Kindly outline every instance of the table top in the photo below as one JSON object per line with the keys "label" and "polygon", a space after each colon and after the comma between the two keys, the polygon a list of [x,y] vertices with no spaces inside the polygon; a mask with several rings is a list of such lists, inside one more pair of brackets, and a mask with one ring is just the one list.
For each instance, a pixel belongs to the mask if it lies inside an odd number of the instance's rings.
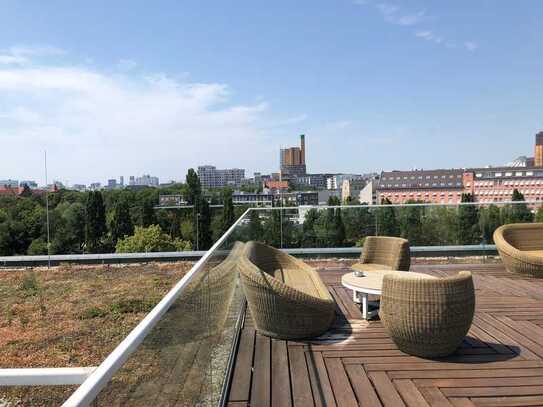
{"label": "table top", "polygon": [[372,294],[380,294],[382,288],[383,278],[386,274],[399,273],[403,273],[402,271],[388,270],[373,270],[364,272],[366,276],[360,277],[355,276],[353,271],[342,276],[341,281],[343,286],[358,292],[364,292]]}

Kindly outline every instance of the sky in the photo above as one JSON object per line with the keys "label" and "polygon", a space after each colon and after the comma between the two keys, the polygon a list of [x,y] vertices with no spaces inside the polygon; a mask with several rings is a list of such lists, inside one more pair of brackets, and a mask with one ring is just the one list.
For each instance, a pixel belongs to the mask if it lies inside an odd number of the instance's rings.
{"label": "sky", "polygon": [[265,173],[278,170],[279,148],[298,144],[298,134],[306,134],[308,171],[359,173],[394,169],[467,167],[504,164],[520,155],[533,155],[534,134],[543,128],[543,2],[538,0],[510,1],[480,0],[433,1],[321,0],[156,1],[32,1],[0,0],[0,179],[33,179],[43,184],[44,153],[47,149],[49,177],[69,184],[103,182],[110,178],[148,173],[159,176],[162,181],[183,180],[188,168],[208,164],[223,168],[237,167]]}

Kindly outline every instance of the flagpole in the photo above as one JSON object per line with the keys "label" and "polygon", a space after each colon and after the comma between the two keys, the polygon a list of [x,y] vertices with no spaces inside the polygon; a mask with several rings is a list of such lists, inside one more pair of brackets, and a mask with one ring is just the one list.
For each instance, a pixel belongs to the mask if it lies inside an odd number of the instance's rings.
{"label": "flagpole", "polygon": [[50,243],[50,231],[49,214],[48,185],[47,162],[47,152],[45,149],[44,156],[45,178],[45,189],[46,211],[46,220],[47,242],[47,246],[48,264],[48,268],[52,267],[51,266]]}

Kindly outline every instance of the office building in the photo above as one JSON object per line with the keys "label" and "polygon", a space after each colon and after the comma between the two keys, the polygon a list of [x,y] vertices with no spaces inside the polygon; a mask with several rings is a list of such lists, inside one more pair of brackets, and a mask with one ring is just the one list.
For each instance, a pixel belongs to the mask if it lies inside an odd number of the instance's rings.
{"label": "office building", "polygon": [[288,178],[294,176],[302,176],[306,175],[306,156],[305,135],[300,135],[300,147],[293,147],[280,149],[280,169],[281,177]]}
{"label": "office building", "polygon": [[490,202],[511,201],[513,190],[516,189],[524,195],[525,200],[532,201],[539,201],[543,200],[543,168],[533,167],[520,168],[518,167],[495,167],[493,168],[481,168],[468,170],[469,179],[465,176],[465,186],[466,192],[472,193],[478,202]]}
{"label": "office building", "polygon": [[245,170],[236,168],[228,169],[218,169],[215,167],[210,165],[198,166],[198,175],[202,187],[206,189],[215,188],[222,188],[226,187],[239,188],[242,184],[242,182],[245,177]]}
{"label": "office building", "polygon": [[157,177],[151,176],[148,174],[144,174],[144,175],[140,177],[136,177],[134,181],[134,186],[139,186],[158,187],[159,185],[159,178]]}
{"label": "office building", "polygon": [[383,201],[386,197],[390,202],[398,204],[410,201],[429,202],[434,203],[453,204],[461,201],[461,196],[464,191],[464,186],[463,179],[465,171],[461,169],[441,169],[439,170],[422,170],[382,172],[377,190],[377,198],[379,202]]}
{"label": "office building", "polygon": [[378,179],[370,179],[359,193],[358,199],[360,204],[374,205],[378,203],[377,196],[377,187],[379,182]]}
{"label": "office building", "polygon": [[107,188],[110,189],[115,189],[117,187],[117,183],[116,179],[109,179],[107,182]]}
{"label": "office building", "polygon": [[343,203],[350,199],[354,199],[358,200],[361,191],[362,191],[368,182],[364,179],[355,179],[351,180],[344,180],[342,184],[341,191],[341,199]]}

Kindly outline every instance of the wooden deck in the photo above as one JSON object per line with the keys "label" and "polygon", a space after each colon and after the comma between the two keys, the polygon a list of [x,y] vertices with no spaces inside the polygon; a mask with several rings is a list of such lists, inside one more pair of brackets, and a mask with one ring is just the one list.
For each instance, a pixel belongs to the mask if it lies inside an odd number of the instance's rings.
{"label": "wooden deck", "polygon": [[452,356],[439,360],[430,360],[406,355],[399,350],[387,335],[379,321],[367,322],[361,319],[360,309],[352,302],[351,293],[340,285],[340,277],[346,271],[336,267],[321,270],[321,275],[337,303],[337,317],[333,328],[326,334],[311,341],[289,341],[275,340],[255,333],[250,317],[246,318],[234,369],[229,400],[229,407],[254,406],[464,406],[543,406],[543,280],[523,278],[507,273],[501,265],[446,265],[434,266],[416,265],[411,270],[445,276],[464,268],[473,271],[476,288],[477,307],[473,325],[461,348]]}

